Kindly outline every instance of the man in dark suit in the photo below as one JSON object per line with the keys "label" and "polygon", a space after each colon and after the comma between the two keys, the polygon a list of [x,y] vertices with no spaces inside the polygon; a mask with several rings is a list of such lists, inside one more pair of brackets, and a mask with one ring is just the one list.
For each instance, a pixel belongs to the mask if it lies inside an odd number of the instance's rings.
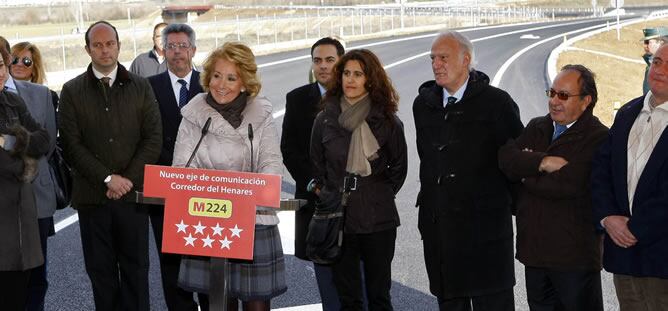
{"label": "man in dark suit", "polygon": [[594,209],[594,221],[605,228],[603,267],[612,274],[621,310],[668,310],[668,129],[668,44],[663,44],[654,54],[648,75],[650,90],[646,95],[632,100],[621,108],[617,113],[607,139],[600,148],[594,160],[592,174],[592,190]]}
{"label": "man in dark suit", "polygon": [[142,190],[144,165],[156,163],[161,149],[161,125],[159,109],[149,82],[144,78],[129,72],[118,60],[121,44],[115,27],[103,20],[90,25],[85,35],[85,49],[92,61],[85,72],[66,83],[62,88],[59,115],[59,126],[65,158],[74,171],[72,205],[78,212],[83,253],[86,269],[92,285],[96,310],[149,310],[149,297],[148,214],[145,208],[133,201],[135,190]]}
{"label": "man in dark suit", "polygon": [[[307,191],[307,184],[313,177],[309,153],[311,129],[316,115],[320,110],[320,100],[326,91],[326,87],[332,77],[333,66],[344,53],[344,49],[340,42],[327,36],[317,41],[311,48],[312,67],[317,82],[304,85],[289,92],[286,96],[286,110],[282,127],[281,147],[284,163],[289,172],[296,182],[295,198],[308,200],[308,204],[299,209],[295,215],[295,256],[308,261],[305,251],[308,226],[314,211],[315,195]],[[333,281],[330,267],[314,263],[314,268],[324,310],[339,310],[340,306],[337,293]]]}
{"label": "man in dark suit", "polygon": [[[158,162],[159,165],[171,166],[176,138],[181,119],[180,109],[184,106],[196,95],[203,92],[199,79],[199,72],[193,70],[192,59],[196,51],[196,36],[194,30],[186,24],[170,24],[162,30],[163,46],[168,70],[148,78],[158,102],[162,119],[163,135],[163,141],[162,148]],[[181,255],[161,253],[164,212],[164,206],[150,206],[149,210],[155,241],[159,253],[164,296],[169,310],[197,310],[197,305],[193,299],[193,294],[178,287],[177,285]],[[208,310],[208,300],[205,295],[200,294],[199,299],[203,310]]]}

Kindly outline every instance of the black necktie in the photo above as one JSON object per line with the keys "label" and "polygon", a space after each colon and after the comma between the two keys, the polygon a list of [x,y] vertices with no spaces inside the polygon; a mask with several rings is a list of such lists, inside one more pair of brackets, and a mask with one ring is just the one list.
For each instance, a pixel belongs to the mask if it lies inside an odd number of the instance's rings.
{"label": "black necktie", "polygon": [[181,84],[181,86],[179,94],[179,100],[178,107],[181,108],[187,104],[188,102],[188,94],[187,83],[186,81],[182,79],[178,79],[177,82]]}
{"label": "black necktie", "polygon": [[449,105],[454,104],[457,100],[457,98],[453,96],[449,96],[447,99],[447,103],[446,106]]}

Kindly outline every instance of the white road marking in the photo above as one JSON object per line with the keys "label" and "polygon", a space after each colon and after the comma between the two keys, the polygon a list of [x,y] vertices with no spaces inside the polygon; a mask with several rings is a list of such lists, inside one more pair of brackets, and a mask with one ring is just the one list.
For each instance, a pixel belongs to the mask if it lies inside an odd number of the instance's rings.
{"label": "white road marking", "polygon": [[[287,255],[288,246],[292,248],[290,253],[294,253],[294,247],[292,241],[294,238],[294,217],[288,215],[294,215],[294,212],[282,212],[278,214],[281,221],[279,228],[282,237],[285,231],[287,236],[287,232],[292,232],[291,241],[283,240],[284,251]],[[562,24],[549,25],[517,30],[488,36],[471,40],[473,42],[477,42],[520,33],[565,26],[567,24]],[[438,33],[421,35],[398,39],[394,39],[362,45],[356,46],[350,48],[360,48],[425,38],[430,37],[434,37]],[[305,55],[294,57],[258,65],[259,68],[268,67],[299,60],[308,59],[311,55]],[[431,51],[427,51],[400,60],[384,66],[386,70],[394,67],[428,55]],[[75,214],[55,224],[56,232],[57,232],[78,221],[78,215]],[[501,26],[494,26],[465,29],[459,31],[466,32],[479,30],[515,26],[517,25],[503,25]],[[273,113],[273,118],[277,119],[285,114],[285,109],[281,109]],[[532,48],[537,45],[563,35],[562,34],[533,44],[528,48]],[[504,65],[506,68],[502,68],[504,72],[510,64],[515,60],[511,57]],[[567,33],[566,34],[582,31],[601,26],[593,26],[591,27]],[[528,50],[526,48],[516,55],[515,59]],[[581,21],[583,22],[572,23],[567,25],[572,25],[591,22],[589,21]],[[497,73],[494,79],[501,79],[502,74]]]}
{"label": "white road marking", "polygon": [[523,35],[519,38],[522,39],[528,39],[532,40],[536,39],[540,39],[540,36],[535,35],[531,34],[525,34],[527,35]]}
{"label": "white road marking", "polygon": [[310,305],[306,305],[290,307],[275,309],[273,310],[278,311],[322,311],[322,305],[320,304],[312,304]]}
{"label": "white road marking", "polygon": [[606,26],[606,24],[601,24],[579,29],[559,34],[545,39],[534,43],[528,46],[516,53],[507,60],[500,68],[495,75],[491,83],[492,86],[499,87],[499,85],[503,76],[509,67],[515,60],[528,51],[542,44],[561,37],[576,33],[587,31],[593,29],[600,28]]}
{"label": "white road marking", "polygon": [[70,216],[59,222],[55,224],[55,232],[59,232],[61,230],[78,221],[78,214],[74,214]]}

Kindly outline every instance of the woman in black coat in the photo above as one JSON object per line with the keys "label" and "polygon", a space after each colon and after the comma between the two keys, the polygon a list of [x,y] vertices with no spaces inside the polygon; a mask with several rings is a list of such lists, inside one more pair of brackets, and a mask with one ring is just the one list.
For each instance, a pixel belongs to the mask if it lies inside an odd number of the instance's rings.
{"label": "woman in black coat", "polygon": [[404,182],[407,172],[407,156],[403,125],[396,115],[398,107],[398,96],[377,57],[368,50],[360,49],[347,52],[334,67],[333,79],[323,100],[324,109],[315,119],[311,139],[311,158],[317,184],[316,192],[321,202],[333,202],[340,205],[345,178],[349,181],[350,191],[346,201],[342,258],[333,267],[334,281],[339,294],[343,310],[363,310],[360,264],[362,260],[369,310],[392,310],[390,294],[391,280],[391,263],[394,255],[396,228],[400,224],[394,198]]}
{"label": "woman in black coat", "polygon": [[0,64],[0,111],[0,302],[3,310],[23,310],[25,307],[29,274],[29,270],[43,263],[37,223],[37,215],[31,183],[37,172],[37,159],[48,151],[49,136],[30,115],[24,102],[19,96],[3,89],[8,71],[6,67],[9,60],[9,54],[4,48],[0,48],[1,57]]}

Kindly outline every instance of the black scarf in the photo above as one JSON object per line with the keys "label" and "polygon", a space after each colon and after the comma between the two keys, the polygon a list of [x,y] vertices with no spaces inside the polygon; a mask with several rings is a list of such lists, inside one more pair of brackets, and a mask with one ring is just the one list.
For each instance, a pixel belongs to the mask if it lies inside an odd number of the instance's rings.
{"label": "black scarf", "polygon": [[243,119],[242,113],[246,106],[247,102],[247,93],[241,92],[235,99],[230,102],[226,104],[218,104],[213,97],[209,91],[206,98],[206,102],[213,108],[220,113],[227,122],[235,129],[239,127]]}

